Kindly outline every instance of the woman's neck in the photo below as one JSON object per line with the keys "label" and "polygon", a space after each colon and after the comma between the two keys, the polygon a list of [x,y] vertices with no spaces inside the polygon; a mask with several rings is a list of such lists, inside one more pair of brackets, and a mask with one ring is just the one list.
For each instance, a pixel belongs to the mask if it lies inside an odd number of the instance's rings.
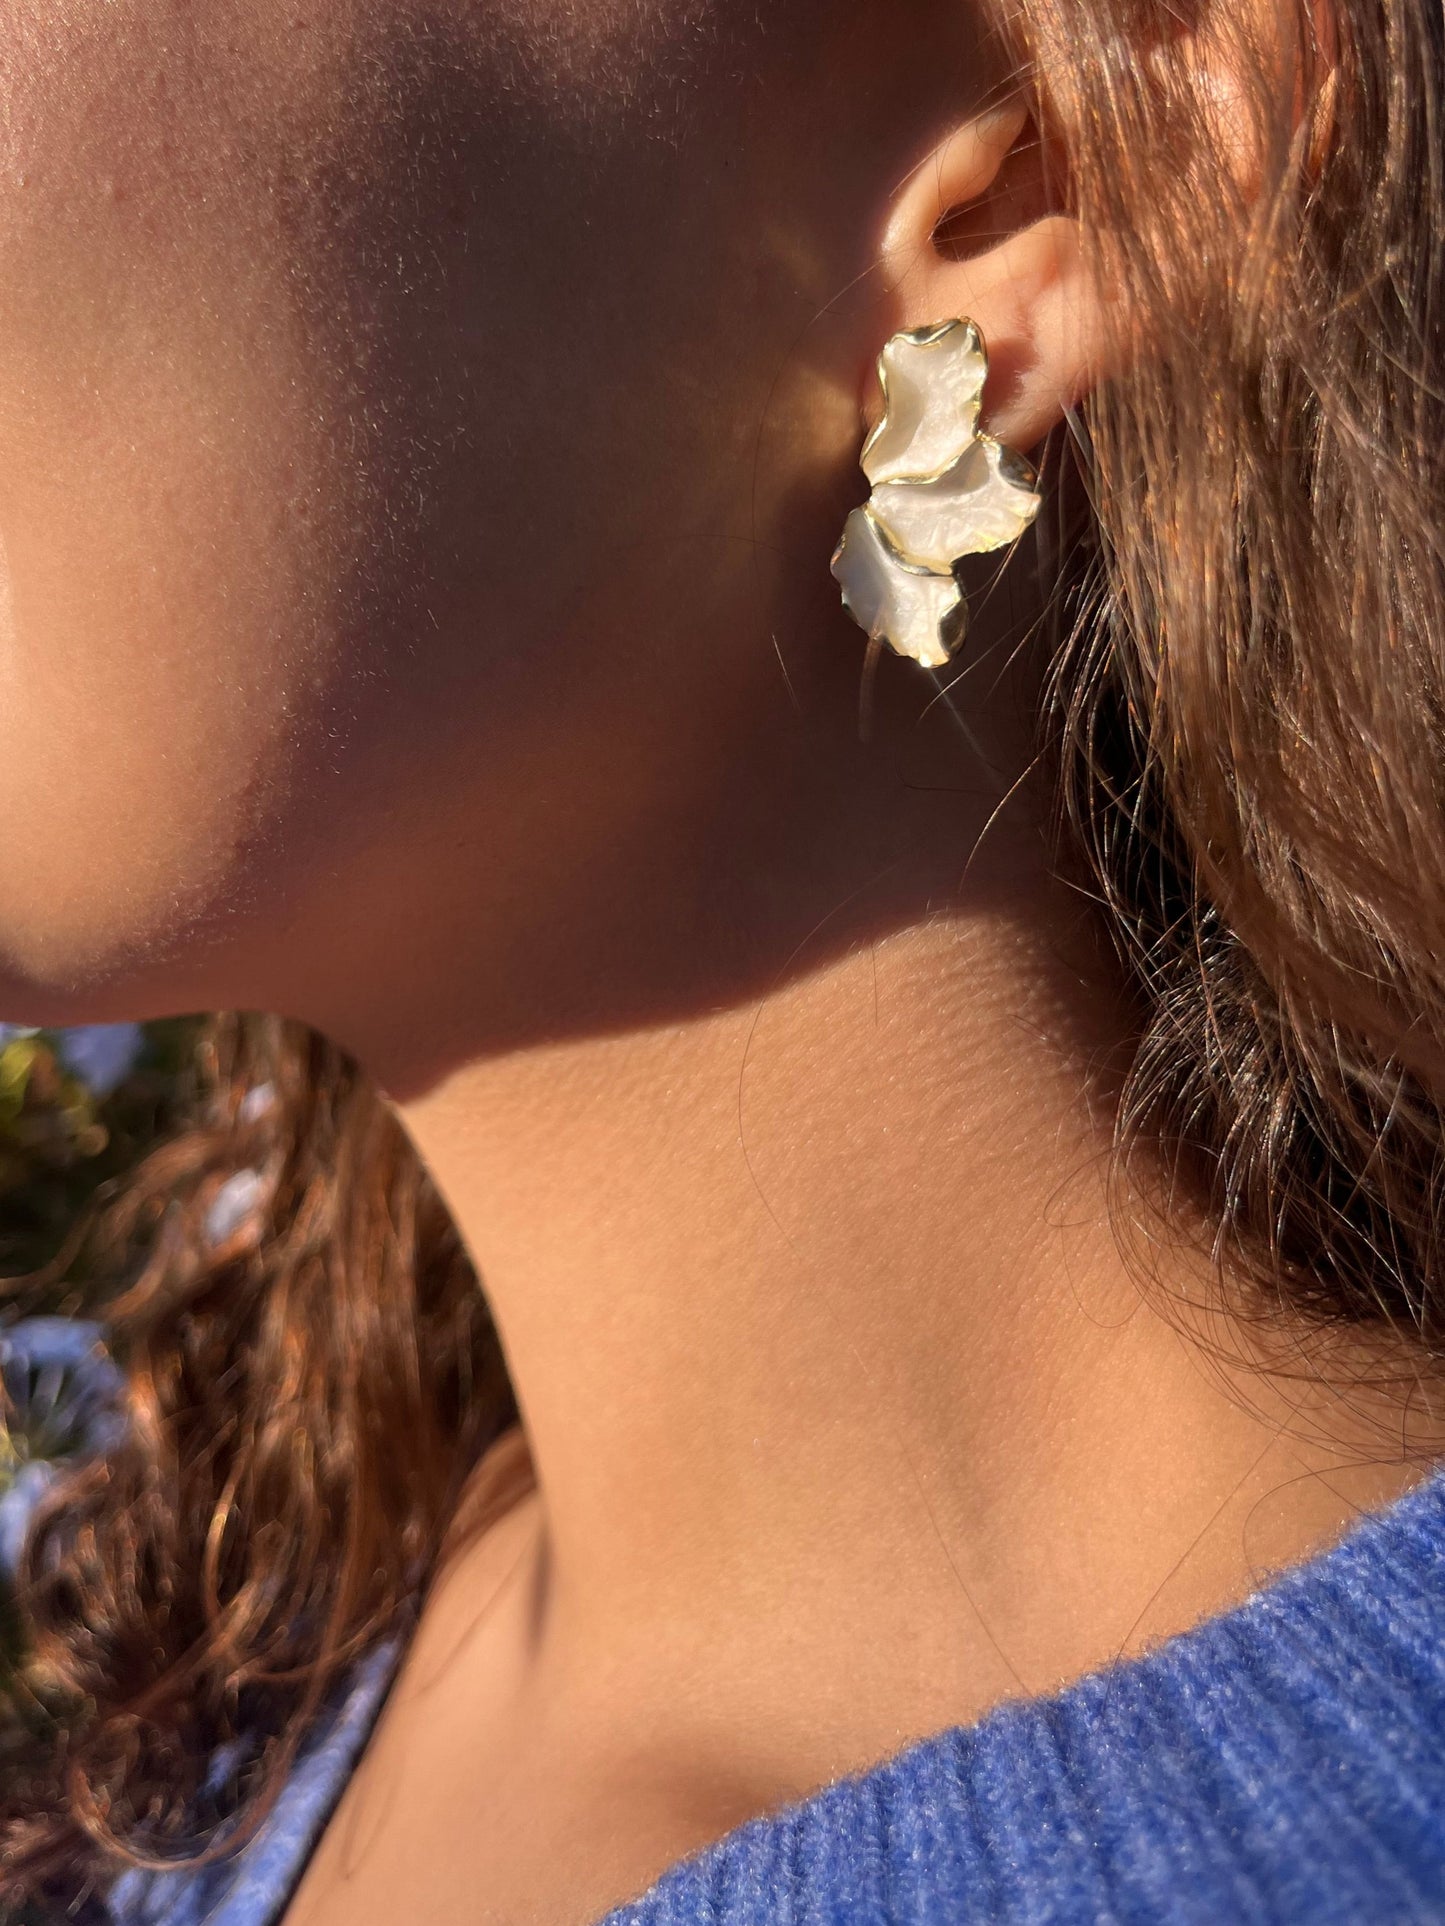
{"label": "woman's neck", "polygon": [[882,1756],[903,1739],[975,1715],[1004,1695],[1044,1689],[1235,1601],[1268,1569],[1305,1556],[1415,1475],[1391,1456],[1360,1403],[1254,1368],[1207,1363],[1196,1338],[1248,1348],[1217,1311],[1209,1267],[1179,1243],[1155,1242],[1148,1288],[1121,1255],[1107,1208],[1110,1119],[1102,1082],[1120,1021],[1071,898],[1010,830],[980,855],[977,898],[810,966],[801,956],[769,995],[652,1028],[538,1045],[468,1064],[404,1107],[405,1122],[446,1194],[478,1262],[513,1372],[539,1484],[535,1659],[575,1676],[603,1674],[620,1698],[768,1739],[807,1785]]}
{"label": "woman's neck", "polygon": [[[769,1733],[806,1785],[1017,1692],[1043,1689],[1234,1601],[1267,1568],[1304,1556],[1416,1474],[1400,1460],[1400,1419],[1286,1374],[1206,1360],[1250,1348],[1218,1307],[1211,1267],[1184,1240],[1158,1235],[1126,1190],[1110,1206],[1110,1086],[1130,1024],[1083,896],[1056,878],[1029,780],[1037,696],[1019,641],[1039,609],[990,590],[964,678],[946,697],[894,662],[881,665],[870,742],[858,740],[857,635],[838,613],[800,616],[786,671],[747,622],[742,586],[656,598],[716,625],[717,698],[706,704],[660,644],[644,664],[658,757],[620,762],[599,693],[595,763],[541,780],[520,753],[500,768],[476,754],[441,769],[424,836],[378,818],[376,866],[354,926],[376,930],[364,972],[319,978],[307,1015],[356,1051],[393,1099],[473,1252],[503,1339],[538,1477],[535,1635],[528,1661],[619,1695]],[[494,872],[484,825],[511,790],[525,800],[538,834],[537,874]],[[1115,1235],[1134,1221],[1154,1276],[1145,1289]]]}

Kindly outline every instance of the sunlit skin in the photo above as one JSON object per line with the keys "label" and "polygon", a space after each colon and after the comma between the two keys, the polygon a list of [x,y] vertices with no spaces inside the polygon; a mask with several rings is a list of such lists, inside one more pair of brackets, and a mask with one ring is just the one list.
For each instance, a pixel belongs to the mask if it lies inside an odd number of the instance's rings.
{"label": "sunlit skin", "polygon": [[[883,662],[860,730],[864,640],[841,609],[828,558],[861,481],[875,354],[895,328],[972,314],[994,353],[984,426],[1033,452],[1102,365],[1100,316],[1019,114],[982,117],[1009,94],[1002,52],[961,0],[595,0],[0,1],[0,529],[9,571],[0,677],[0,1004],[7,1019],[71,1022],[240,1005],[305,1017],[354,1050],[387,1091],[450,1200],[487,1284],[518,1389],[535,1483],[446,1568],[373,1746],[291,1910],[287,1926],[494,1920],[579,1926],[730,1825],[1021,1691],[1039,1691],[1217,1610],[1415,1477],[1395,1414],[1272,1369],[1207,1365],[1197,1334],[1248,1349],[1212,1307],[1211,1273],[1183,1242],[1156,1242],[1149,1289],[1119,1250],[1105,1205],[1109,1076],[1128,1023],[1085,904],[1053,874],[1030,757],[1042,591],[1030,549],[973,573],[974,627],[956,677]],[[971,247],[933,245],[940,213],[976,208]],[[513,1439],[474,1487],[519,1464]]]}

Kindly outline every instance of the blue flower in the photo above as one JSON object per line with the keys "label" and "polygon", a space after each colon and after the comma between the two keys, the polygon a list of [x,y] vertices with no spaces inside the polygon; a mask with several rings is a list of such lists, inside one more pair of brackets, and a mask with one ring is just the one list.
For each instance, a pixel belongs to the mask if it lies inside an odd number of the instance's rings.
{"label": "blue flower", "polygon": [[125,1431],[120,1403],[124,1380],[105,1348],[99,1324],[69,1318],[36,1316],[20,1320],[0,1332],[0,1373],[5,1393],[6,1429],[19,1466],[0,1499],[0,1572],[13,1572],[34,1511],[57,1473],[59,1459],[113,1450]]}
{"label": "blue flower", "polygon": [[57,1052],[64,1067],[87,1085],[95,1096],[105,1098],[131,1073],[144,1047],[144,1034],[140,1024],[118,1023],[62,1029],[57,1035]]}

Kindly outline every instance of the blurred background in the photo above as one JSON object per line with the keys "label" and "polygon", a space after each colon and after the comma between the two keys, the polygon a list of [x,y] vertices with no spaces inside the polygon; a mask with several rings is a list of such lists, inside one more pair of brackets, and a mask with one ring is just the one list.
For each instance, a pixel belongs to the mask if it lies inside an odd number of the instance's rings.
{"label": "blurred background", "polygon": [[47,1031],[0,1023],[0,1278],[6,1280],[0,1309],[0,1676],[20,1657],[7,1583],[32,1499],[68,1454],[104,1443],[112,1375],[99,1341],[105,1291],[115,1280],[88,1274],[82,1227],[149,1149],[175,1129],[195,1093],[201,1018],[143,1026],[115,1025]]}

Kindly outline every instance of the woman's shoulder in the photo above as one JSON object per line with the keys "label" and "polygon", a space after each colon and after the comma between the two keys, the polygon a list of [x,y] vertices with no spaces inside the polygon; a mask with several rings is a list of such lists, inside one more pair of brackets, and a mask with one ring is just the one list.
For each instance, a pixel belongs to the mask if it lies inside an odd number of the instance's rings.
{"label": "woman's shoulder", "polygon": [[[1346,1926],[1373,1917],[1405,1926],[1445,1914],[1445,1471],[1361,1523],[1337,1546],[1268,1584],[1241,1606],[1052,1696],[1005,1705],[975,1725],[942,1731],[781,1811],[760,1816],[663,1872],[647,1891],[607,1916],[604,1926],[767,1926],[781,1918],[827,1918],[839,1926],[904,1926],[945,1917],[954,1926],[1094,1919],[1189,1926],[1245,1917],[1272,1926]],[[236,1859],[185,1877],[132,1875],[116,1889],[107,1926],[275,1926],[354,1765],[392,1677],[394,1646],[369,1659],[299,1761],[274,1816]]]}
{"label": "woman's shoulder", "polygon": [[[1381,1917],[1404,1926],[1445,1916],[1445,1470],[1437,1471],[1403,1499],[1363,1520],[1340,1544],[1270,1582],[1239,1607],[1053,1695],[1004,1705],[978,1723],[937,1733],[780,1811],[759,1816],[662,1872],[647,1890],[608,1915],[602,1926],[767,1926],[782,1918],[827,1918],[839,1926],[911,1926],[946,1917],[953,1926],[1028,1926],[1083,1919],[1192,1926],[1245,1917],[1269,1926],[1347,1926]],[[236,1859],[168,1885],[136,1875],[116,1889],[109,1926],[275,1926],[364,1745],[397,1656],[392,1646],[370,1659],[300,1760],[273,1819]]]}
{"label": "woman's shoulder", "polygon": [[[403,1628],[374,1643],[318,1709],[268,1813],[243,1843],[223,1844],[199,1862],[124,1871],[104,1894],[91,1897],[83,1926],[272,1926],[279,1921],[367,1745],[409,1644]],[[15,1575],[29,1530],[46,1496],[68,1465],[105,1457],[125,1436],[124,1377],[109,1352],[107,1328],[99,1321],[59,1316],[29,1316],[0,1326],[0,1384],[3,1390],[5,1456],[0,1461],[0,1587]],[[484,1533],[533,1482],[522,1428],[515,1424],[498,1435],[472,1470],[440,1552],[444,1563]],[[256,1747],[243,1736],[208,1756],[199,1799],[207,1810],[224,1811]]]}
{"label": "woman's shoulder", "polygon": [[1445,1916],[1445,1467],[1358,1524],[1337,1545],[1265,1584],[1241,1605],[1052,1695],[1004,1704],[979,1722],[933,1735],[777,1814],[757,1819],[665,1873],[647,1893],[610,1914],[598,1926],[758,1926],[779,1919],[828,1919],[835,1926],[1029,1926],[1108,1919],[1117,1926],[1209,1926],[1246,1918],[1260,1926],[1437,1925]]}
{"label": "woman's shoulder", "polygon": [[[280,1917],[291,1889],[355,1768],[397,1668],[405,1640],[399,1635],[377,1644],[352,1670],[342,1688],[320,1710],[270,1814],[244,1848],[207,1865],[125,1873],[85,1917],[97,1926],[252,1926],[267,1926]],[[14,1575],[32,1519],[67,1463],[104,1455],[122,1436],[121,1375],[108,1352],[104,1327],[97,1322],[57,1316],[32,1316],[0,1328],[0,1382],[3,1386],[8,1461],[0,1495],[0,1580]],[[241,1762],[242,1745],[220,1747],[211,1757],[203,1792],[218,1795]]]}
{"label": "woman's shoulder", "polygon": [[[758,1817],[669,1869],[602,1926],[762,1926],[778,1917],[826,1917],[842,1926],[1095,1919],[1201,1922],[1232,1918],[1336,1926],[1370,1917],[1417,1923],[1445,1918],[1445,1473],[1445,1469],[1361,1522],[1338,1545],[1267,1583],[1242,1605],[1051,1696],[1004,1705],[975,1725],[942,1731],[781,1811]],[[318,1714],[269,1815],[245,1844],[202,1865],[123,1874],[95,1913],[96,1926],[277,1926],[357,1766],[400,1666],[406,1637],[399,1633],[370,1650]],[[95,1328],[39,1319],[0,1335],[6,1393],[35,1429],[73,1449],[102,1449],[113,1431],[114,1378]],[[525,1482],[521,1437],[499,1440],[458,1519],[452,1549]],[[0,1504],[0,1546],[16,1542],[44,1479],[23,1474]],[[206,1784],[218,1791],[238,1768],[232,1747],[214,1755]]]}

